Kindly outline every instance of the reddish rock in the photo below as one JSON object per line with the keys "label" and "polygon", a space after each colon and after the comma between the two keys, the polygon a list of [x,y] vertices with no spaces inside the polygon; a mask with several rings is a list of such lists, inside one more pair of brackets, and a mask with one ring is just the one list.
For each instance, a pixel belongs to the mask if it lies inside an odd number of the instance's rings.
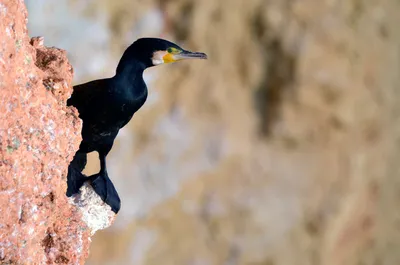
{"label": "reddish rock", "polygon": [[91,230],[82,219],[79,207],[71,204],[65,195],[67,167],[78,147],[81,139],[81,122],[75,109],[66,107],[66,101],[70,96],[73,71],[64,51],[54,48],[44,48],[42,38],[29,39],[26,26],[27,12],[23,0],[1,0],[0,5],[0,179],[0,264],[83,264],[88,254]]}

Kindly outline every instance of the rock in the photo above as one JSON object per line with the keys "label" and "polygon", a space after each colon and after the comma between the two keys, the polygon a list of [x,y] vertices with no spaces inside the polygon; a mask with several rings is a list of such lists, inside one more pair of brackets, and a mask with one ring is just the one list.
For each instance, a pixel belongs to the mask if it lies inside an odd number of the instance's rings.
{"label": "rock", "polygon": [[94,235],[96,231],[109,227],[113,222],[115,217],[115,213],[111,209],[111,207],[103,202],[102,200],[87,182],[80,188],[80,193],[73,195],[70,199],[70,203],[78,207],[82,215],[82,219],[90,229],[92,235]]}
{"label": "rock", "polygon": [[[0,0],[0,264],[83,264],[88,255],[90,237],[96,230],[82,218],[81,209],[69,201],[65,194],[67,168],[80,144],[81,138],[81,123],[77,110],[66,106],[66,101],[71,95],[73,70],[67,59],[65,51],[55,48],[45,48],[43,38],[29,38],[26,25],[27,19],[27,12],[23,0]],[[108,215],[101,228],[110,224],[115,216]],[[74,199],[79,202],[79,198]]]}

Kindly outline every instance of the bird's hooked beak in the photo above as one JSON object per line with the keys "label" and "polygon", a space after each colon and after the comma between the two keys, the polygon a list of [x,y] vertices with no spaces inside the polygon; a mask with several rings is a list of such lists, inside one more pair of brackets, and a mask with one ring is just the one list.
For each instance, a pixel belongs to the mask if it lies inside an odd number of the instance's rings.
{"label": "bird's hooked beak", "polygon": [[158,51],[153,54],[153,56],[152,61],[154,65],[157,65],[165,63],[170,63],[182,60],[189,59],[207,59],[207,55],[205,53],[199,52],[193,52],[184,50],[180,50],[175,48],[169,48],[168,50],[164,51]]}
{"label": "bird's hooked beak", "polygon": [[176,61],[187,59],[207,59],[207,55],[205,53],[199,52],[193,52],[182,50],[180,53],[172,54],[172,58],[175,62]]}

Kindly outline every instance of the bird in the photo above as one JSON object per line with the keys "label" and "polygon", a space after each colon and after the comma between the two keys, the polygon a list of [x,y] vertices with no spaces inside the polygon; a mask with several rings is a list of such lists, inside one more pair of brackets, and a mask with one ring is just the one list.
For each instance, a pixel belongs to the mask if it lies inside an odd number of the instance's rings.
{"label": "bird", "polygon": [[[130,45],[124,52],[117,66],[116,71],[113,77],[96,80],[74,86],[71,97],[67,101],[67,106],[72,106],[76,108],[82,121],[82,140],[78,149],[68,167],[66,196],[70,197],[80,192],[80,188],[88,181],[96,193],[101,197],[102,201],[109,205],[115,214],[119,213],[121,202],[117,192],[108,175],[106,164],[106,158],[111,149],[120,129],[124,127],[145,103],[148,95],[148,90],[142,75],[146,69],[158,65],[176,62],[187,59],[207,59],[207,54],[200,52],[192,52],[184,49],[174,43],[164,39],[156,38],[139,38]],[[86,176],[82,173],[87,163],[87,154],[94,151],[98,152],[100,163],[100,171],[94,175]]]}

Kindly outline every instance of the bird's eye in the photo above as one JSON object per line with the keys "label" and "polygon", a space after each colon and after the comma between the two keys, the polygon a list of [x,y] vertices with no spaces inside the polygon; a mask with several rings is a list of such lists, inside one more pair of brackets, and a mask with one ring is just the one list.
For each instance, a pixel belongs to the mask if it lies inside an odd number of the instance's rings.
{"label": "bird's eye", "polygon": [[181,52],[180,49],[179,49],[173,47],[169,47],[167,50],[168,53],[173,54],[177,54]]}

